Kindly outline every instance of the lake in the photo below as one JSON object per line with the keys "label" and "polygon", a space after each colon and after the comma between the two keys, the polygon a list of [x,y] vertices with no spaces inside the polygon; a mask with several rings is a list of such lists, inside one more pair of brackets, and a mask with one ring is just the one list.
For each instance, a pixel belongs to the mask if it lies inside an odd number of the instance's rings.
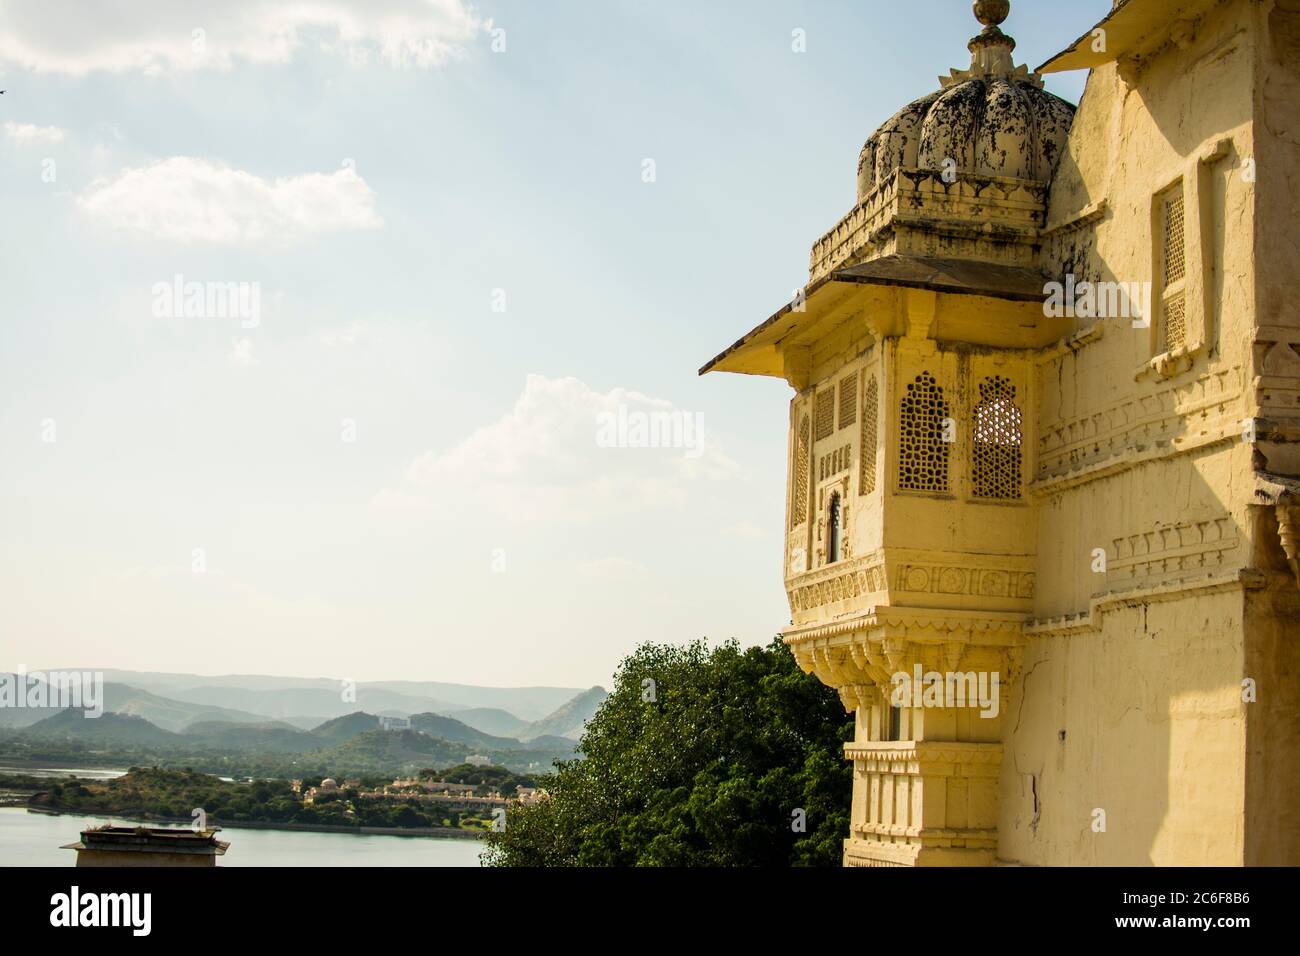
{"label": "lake", "polygon": [[33,767],[18,765],[0,765],[0,774],[24,775],[38,777],[66,778],[75,777],[90,780],[109,780],[125,775],[126,771],[121,769],[69,768],[55,768]]}
{"label": "lake", "polygon": [[[485,844],[478,840],[239,829],[222,829],[219,838],[232,844],[223,857],[218,858],[218,866],[285,867],[476,867]],[[76,842],[82,829],[105,823],[134,822],[112,817],[37,814],[20,807],[0,807],[0,866],[74,866],[76,851],[60,849],[63,844]],[[87,771],[75,771],[86,777]]]}

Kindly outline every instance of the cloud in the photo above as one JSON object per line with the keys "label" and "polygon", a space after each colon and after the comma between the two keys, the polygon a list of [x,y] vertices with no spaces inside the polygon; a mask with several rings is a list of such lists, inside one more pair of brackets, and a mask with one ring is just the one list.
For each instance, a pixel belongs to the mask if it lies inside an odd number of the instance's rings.
{"label": "cloud", "polygon": [[215,5],[205,0],[135,0],[129,3],[87,3],[82,0],[43,0],[38,4],[16,0],[0,0],[0,63],[34,71],[80,76],[96,72],[157,74],[208,69],[229,70],[237,61],[255,64],[285,64],[309,44],[357,65],[375,61],[393,68],[430,68],[464,56],[467,44],[489,25],[463,0],[311,0],[307,2],[268,2],[264,0],[227,0]]}
{"label": "cloud", "polygon": [[637,440],[634,429],[623,429],[624,441],[609,442],[609,423],[643,420],[654,414],[664,421],[690,421],[692,417],[669,401],[620,388],[601,394],[577,379],[529,375],[513,409],[447,450],[426,452],[411,463],[400,486],[382,490],[371,502],[377,510],[424,510],[448,516],[462,515],[469,504],[515,520],[592,520],[602,516],[685,503],[691,483],[733,478],[737,468],[711,441],[711,435],[682,432],[690,443],[653,447]]}
{"label": "cloud", "polygon": [[43,127],[30,124],[22,124],[8,121],[4,123],[5,134],[8,139],[21,145],[37,144],[42,145],[51,145],[61,143],[65,138],[68,132],[60,127],[49,126]]}
{"label": "cloud", "polygon": [[583,562],[577,566],[578,573],[585,577],[610,581],[627,580],[636,580],[646,577],[650,570],[642,563],[625,558],[615,557],[607,557]]}
{"label": "cloud", "polygon": [[344,348],[354,345],[362,335],[361,323],[354,322],[344,327],[322,331],[319,336],[321,343],[328,348]]}
{"label": "cloud", "polygon": [[201,159],[181,156],[159,161],[144,167],[124,169],[116,175],[95,179],[76,200],[84,213],[118,231],[172,241],[226,243],[290,240],[327,232],[373,229],[383,224],[375,209],[375,193],[350,167],[327,174],[316,173],[266,180],[253,174]]}

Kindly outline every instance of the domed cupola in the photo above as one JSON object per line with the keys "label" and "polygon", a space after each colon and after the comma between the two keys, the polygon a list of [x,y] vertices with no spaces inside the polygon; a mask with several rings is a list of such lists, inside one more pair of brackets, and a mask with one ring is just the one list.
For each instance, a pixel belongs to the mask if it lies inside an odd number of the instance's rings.
{"label": "domed cupola", "polygon": [[902,108],[868,139],[860,155],[858,171],[858,202],[864,202],[878,186],[887,182],[898,168],[1033,181],[1049,185],[1066,142],[1075,107],[1043,89],[1043,81],[1024,65],[1015,66],[1012,55],[1016,42],[998,27],[1009,14],[1010,0],[975,0],[974,13],[985,29],[968,43],[972,58],[970,67],[940,78],[941,89]]}
{"label": "domed cupola", "polygon": [[940,89],[904,107],[868,138],[859,158],[856,206],[812,246],[810,280],[815,282],[844,267],[888,257],[922,257],[987,262],[1020,268],[1037,266],[1051,182],[1067,144],[1075,107],[1044,89],[1042,78],[1012,60],[1016,42],[998,27],[1009,14],[1010,0],[974,0],[974,13],[984,29],[969,42],[970,67],[939,78]]}

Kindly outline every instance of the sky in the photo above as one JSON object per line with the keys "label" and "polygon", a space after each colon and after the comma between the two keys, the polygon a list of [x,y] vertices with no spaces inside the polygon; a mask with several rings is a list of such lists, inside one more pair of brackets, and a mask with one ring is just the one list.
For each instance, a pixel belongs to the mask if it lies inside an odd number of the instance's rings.
{"label": "sky", "polygon": [[[620,660],[642,641],[767,643],[789,620],[781,567],[788,386],[783,380],[696,374],[700,366],[775,311],[806,281],[810,245],[853,206],[860,145],[896,109],[937,88],[937,75],[970,65],[965,42],[979,30],[966,0],[654,0],[316,0],[312,3],[177,0],[0,2],[0,628],[0,669],[72,667],[525,685],[607,686]],[[1110,0],[1016,0],[1004,30],[1018,39],[1017,60],[1036,67],[1104,17]],[[649,414],[679,427],[661,447],[643,447]],[[1047,88],[1077,103],[1083,75],[1048,76]]]}

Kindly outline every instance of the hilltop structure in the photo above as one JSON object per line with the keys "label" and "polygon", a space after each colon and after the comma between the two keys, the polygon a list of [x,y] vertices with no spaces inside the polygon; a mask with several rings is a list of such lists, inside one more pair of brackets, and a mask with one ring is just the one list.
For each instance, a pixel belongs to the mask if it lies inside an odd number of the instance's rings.
{"label": "hilltop structure", "polygon": [[[1035,72],[1014,64],[1008,0],[976,0],[970,65],[941,78],[940,88],[899,111],[868,139],[857,164],[857,203],[812,249],[809,284],[793,301],[701,369],[785,378],[796,393],[790,404],[784,572],[792,620],[783,636],[802,667],[834,688],[856,720],[851,827],[844,845],[845,865],[1300,864],[1300,827],[1292,794],[1300,774],[1300,316],[1290,285],[1300,273],[1300,69],[1300,8],[1283,0],[1118,0],[1106,20]],[[1091,68],[1079,109],[1043,90],[1043,72]]]}

